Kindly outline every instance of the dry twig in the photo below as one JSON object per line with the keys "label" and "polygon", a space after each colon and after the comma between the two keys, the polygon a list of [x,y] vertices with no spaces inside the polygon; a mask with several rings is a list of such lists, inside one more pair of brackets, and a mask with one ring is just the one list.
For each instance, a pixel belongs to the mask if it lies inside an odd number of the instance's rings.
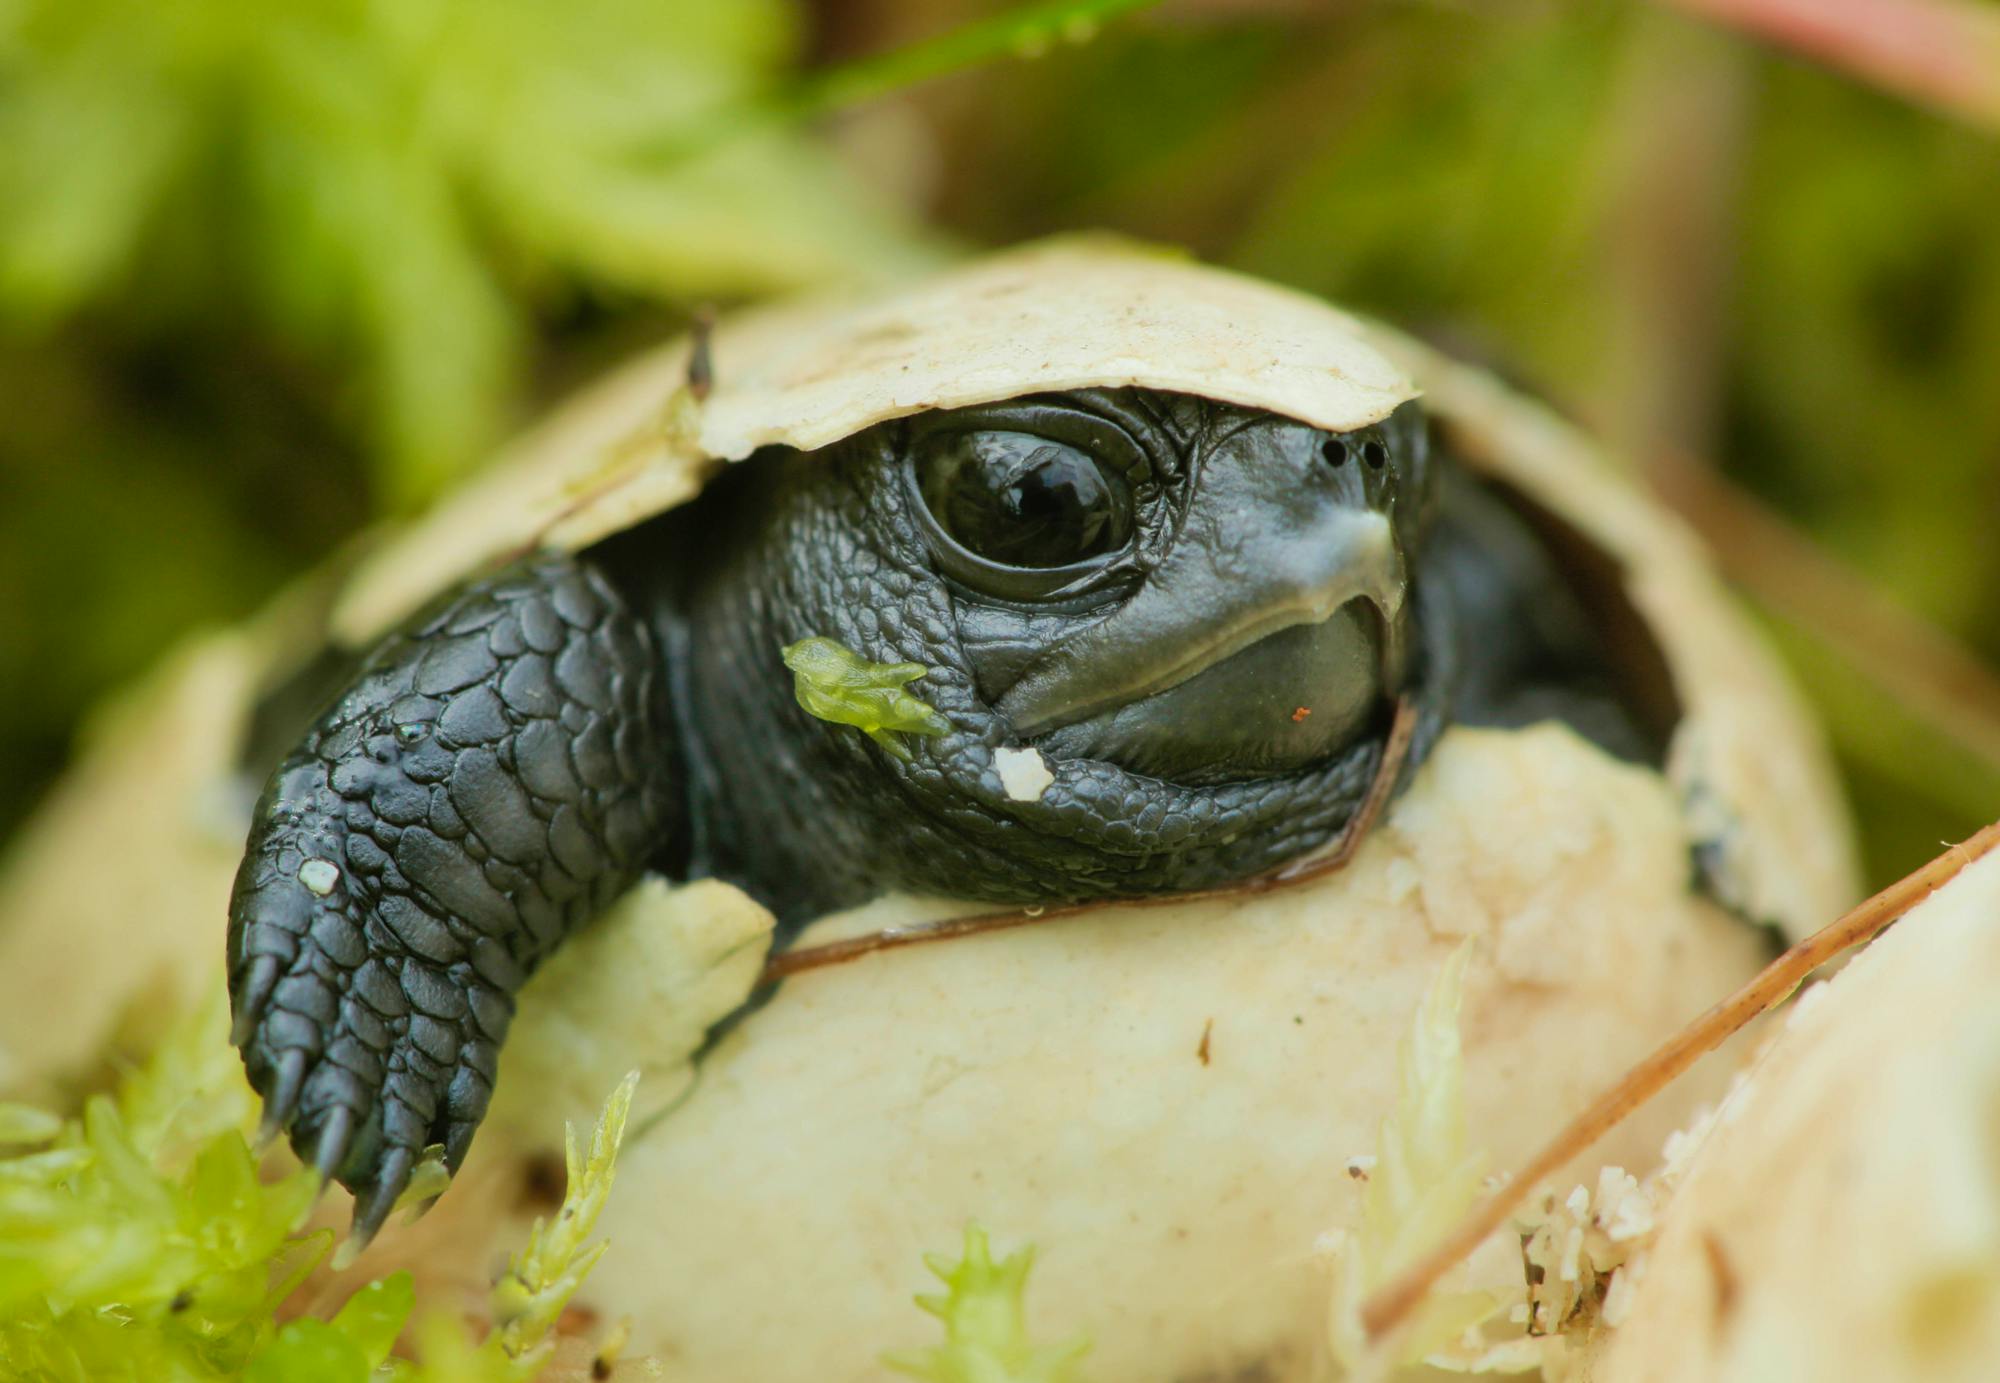
{"label": "dry twig", "polygon": [[2000,10],[1969,0],[1666,0],[1676,8],[1755,35],[1775,45],[1816,60],[1906,98],[1989,129],[2000,129]]}
{"label": "dry twig", "polygon": [[1363,1304],[1362,1319],[1370,1339],[1379,1339],[1397,1326],[1444,1274],[1476,1249],[1538,1187],[1705,1055],[1756,1017],[1783,1002],[1819,966],[1876,935],[1975,860],[2000,846],[2000,823],[1994,823],[1887,888],[1789,950],[1733,994],[1687,1025],[1606,1091],[1437,1246]]}
{"label": "dry twig", "polygon": [[1651,468],[1648,476],[1662,497],[1703,536],[1727,575],[1752,596],[1829,648],[1928,725],[2000,773],[2000,676],[1949,634],[1903,608],[1781,516],[1697,458],[1668,455]]}

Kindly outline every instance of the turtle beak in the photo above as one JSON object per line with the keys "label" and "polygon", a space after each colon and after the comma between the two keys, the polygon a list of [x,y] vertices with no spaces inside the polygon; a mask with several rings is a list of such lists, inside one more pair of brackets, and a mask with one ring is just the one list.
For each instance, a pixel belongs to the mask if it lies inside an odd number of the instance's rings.
{"label": "turtle beak", "polygon": [[[1118,753],[1099,740],[1213,740],[1214,756],[1188,745],[1193,759],[1218,756],[1222,767],[1241,737],[1223,721],[1253,710],[1283,711],[1287,725],[1256,728],[1250,738],[1283,732],[1303,751],[1317,752],[1366,713],[1402,678],[1408,572],[1391,514],[1389,482],[1356,463],[1334,466],[1322,458],[1323,433],[1286,420],[1266,419],[1216,443],[1203,457],[1192,498],[1168,553],[1124,606],[1060,643],[1029,664],[996,704],[1024,738],[1093,723],[1058,748],[1125,760],[1153,758],[1146,748],[1128,744]],[[1151,700],[1163,703],[1144,726],[1120,711]],[[1323,717],[1309,734],[1288,728],[1300,709]],[[1163,695],[1199,680],[1200,686],[1170,703]]]}

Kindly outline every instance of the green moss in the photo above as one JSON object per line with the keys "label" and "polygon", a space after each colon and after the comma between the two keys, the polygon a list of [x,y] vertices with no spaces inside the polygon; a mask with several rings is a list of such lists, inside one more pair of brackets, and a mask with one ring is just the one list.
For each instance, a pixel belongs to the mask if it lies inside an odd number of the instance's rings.
{"label": "green moss", "polygon": [[[41,1116],[40,1134],[0,1162],[0,1360],[13,1377],[63,1379],[216,1379],[237,1377],[271,1340],[273,1311],[326,1251],[332,1235],[296,1232],[317,1194],[315,1178],[301,1169],[270,1183],[260,1181],[248,1141],[256,1106],[226,1041],[219,998],[176,1033],[112,1095],[93,1096],[77,1120]],[[19,1110],[7,1120],[19,1135],[35,1132]]]}
{"label": "green moss", "polygon": [[308,1318],[292,1321],[280,1329],[271,1345],[261,1352],[243,1375],[246,1383],[358,1383],[386,1362],[396,1340],[414,1308],[414,1293],[408,1273],[399,1273],[358,1290],[329,1323]]}
{"label": "green moss", "polygon": [[924,1350],[895,1353],[883,1358],[888,1367],[928,1383],[1082,1383],[1077,1362],[1089,1347],[1088,1340],[1078,1339],[1052,1346],[1037,1346],[1026,1329],[1024,1294],[1034,1255],[1033,1247],[1023,1248],[994,1263],[984,1229],[972,1224],[966,1228],[963,1255],[956,1263],[942,1255],[927,1256],[927,1266],[948,1288],[944,1295],[918,1295],[917,1304],[944,1324],[945,1343]]}
{"label": "green moss", "polygon": [[580,1158],[574,1128],[565,1129],[565,1157],[568,1189],[562,1206],[553,1222],[537,1220],[525,1249],[513,1259],[493,1292],[495,1330],[486,1342],[489,1355],[496,1349],[511,1360],[524,1361],[538,1359],[559,1316],[604,1251],[606,1244],[588,1242],[612,1186],[616,1153],[622,1138],[639,1074],[632,1071],[615,1090],[592,1137],[586,1157]]}
{"label": "green moss", "polygon": [[219,993],[109,1095],[93,1096],[78,1119],[13,1104],[0,1109],[0,1380],[293,1383],[363,1383],[385,1366],[403,1383],[522,1383],[546,1363],[552,1325],[604,1248],[587,1242],[606,1196],[634,1085],[630,1077],[614,1093],[582,1160],[570,1135],[570,1191],[553,1225],[540,1224],[493,1293],[494,1330],[475,1342],[441,1305],[419,1324],[423,1361],[392,1360],[389,1353],[417,1307],[407,1273],[362,1287],[331,1320],[276,1321],[280,1308],[333,1247],[331,1230],[301,1231],[320,1189],[312,1172],[295,1166],[275,1179],[263,1179],[249,1141],[259,1110],[226,1037],[226,1011]]}
{"label": "green moss", "polygon": [[[1415,1014],[1400,1050],[1397,1103],[1380,1125],[1375,1161],[1367,1182],[1359,1227],[1337,1237],[1337,1279],[1327,1333],[1334,1357],[1351,1373],[1382,1365],[1361,1324],[1361,1308],[1368,1296],[1403,1272],[1450,1232],[1479,1198],[1485,1158],[1471,1140],[1467,1124],[1459,1015],[1472,944],[1467,942],[1449,957]],[[1455,1343],[1509,1304],[1494,1292],[1433,1288],[1390,1344],[1397,1365],[1452,1364]],[[1483,1344],[1456,1366],[1465,1371],[1488,1371],[1472,1361],[1487,1352]]]}

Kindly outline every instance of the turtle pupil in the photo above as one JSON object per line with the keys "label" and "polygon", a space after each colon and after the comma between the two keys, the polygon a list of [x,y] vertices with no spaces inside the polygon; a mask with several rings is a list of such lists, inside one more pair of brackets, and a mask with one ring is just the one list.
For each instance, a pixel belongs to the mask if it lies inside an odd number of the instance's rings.
{"label": "turtle pupil", "polygon": [[921,488],[934,517],[956,543],[986,561],[1017,568],[1051,568],[1067,566],[1112,551],[1125,541],[1122,482],[1106,475],[1094,459],[1076,448],[1031,434],[993,431],[957,434],[926,460]]}

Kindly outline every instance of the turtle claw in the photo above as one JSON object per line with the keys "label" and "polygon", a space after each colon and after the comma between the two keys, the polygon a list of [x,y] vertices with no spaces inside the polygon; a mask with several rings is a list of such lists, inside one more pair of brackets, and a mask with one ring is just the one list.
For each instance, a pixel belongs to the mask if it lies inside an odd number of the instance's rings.
{"label": "turtle claw", "polygon": [[314,1146],[313,1165],[322,1189],[339,1175],[354,1148],[355,1122],[353,1111],[342,1105],[335,1105],[321,1126]]}
{"label": "turtle claw", "polygon": [[408,1147],[395,1147],[386,1152],[377,1168],[375,1179],[356,1199],[349,1240],[363,1248],[373,1240],[409,1185],[417,1162],[416,1154]]}
{"label": "turtle claw", "polygon": [[[341,768],[297,755],[280,774],[255,826],[231,906],[234,1030],[252,1085],[264,1099],[260,1147],[285,1134],[323,1186],[336,1180],[365,1197],[357,1222],[372,1233],[405,1184],[416,1152],[445,1126],[446,1089],[469,1046],[488,1042],[473,1026],[465,990],[479,981],[462,965],[439,964],[396,946],[394,909],[329,862],[347,857],[349,827],[330,801],[329,778]],[[505,1002],[484,1011],[511,1013]]]}
{"label": "turtle claw", "polygon": [[231,1042],[240,1048],[249,1041],[263,1015],[280,975],[278,958],[269,954],[256,956],[232,995],[233,1020]]}
{"label": "turtle claw", "polygon": [[282,1053],[272,1069],[272,1073],[264,1091],[264,1110],[257,1137],[257,1145],[260,1150],[269,1148],[291,1122],[296,1112],[306,1073],[307,1053],[301,1048],[291,1048]]}
{"label": "turtle claw", "polygon": [[[260,1148],[285,1134],[323,1187],[337,1180],[357,1194],[355,1233],[372,1239],[408,1183],[418,1155],[429,1142],[448,1137],[461,1156],[483,1111],[497,1043],[478,1025],[464,990],[479,982],[461,966],[444,965],[367,940],[388,930],[380,905],[362,901],[342,881],[323,895],[297,883],[298,822],[275,821],[254,840],[232,907],[238,958],[253,946],[278,951],[274,935],[290,940],[295,953],[286,959],[260,953],[239,962],[235,1021],[251,1083],[264,1099]],[[490,1023],[511,1017],[511,1002],[499,995],[480,1009]],[[338,845],[337,832],[322,831],[307,849],[315,859]],[[277,868],[259,866],[258,857],[276,857]],[[468,1106],[462,1087],[482,1096]]]}
{"label": "turtle claw", "polygon": [[461,1165],[478,1127],[476,1119],[455,1121],[448,1129],[443,1147],[444,1165],[453,1172]]}

